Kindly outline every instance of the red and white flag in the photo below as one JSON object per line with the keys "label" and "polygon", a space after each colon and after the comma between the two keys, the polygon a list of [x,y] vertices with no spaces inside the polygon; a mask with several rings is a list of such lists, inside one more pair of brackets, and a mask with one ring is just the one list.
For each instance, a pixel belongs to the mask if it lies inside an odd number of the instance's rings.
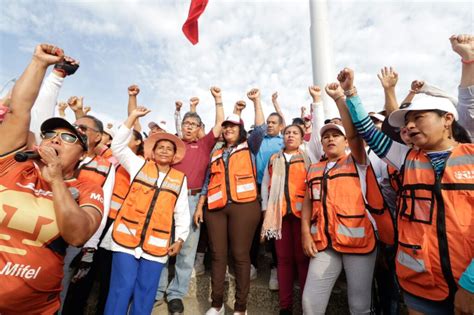
{"label": "red and white flag", "polygon": [[188,17],[182,28],[184,34],[193,45],[197,44],[199,39],[198,28],[198,19],[205,9],[208,2],[208,0],[191,0],[191,3],[189,12]]}

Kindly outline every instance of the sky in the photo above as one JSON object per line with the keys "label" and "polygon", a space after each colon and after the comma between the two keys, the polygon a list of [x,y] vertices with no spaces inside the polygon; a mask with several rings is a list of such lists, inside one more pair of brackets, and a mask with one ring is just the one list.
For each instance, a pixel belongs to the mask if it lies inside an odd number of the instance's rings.
{"label": "sky", "polygon": [[[309,0],[282,1],[278,0],[210,0],[204,13],[199,20],[200,42],[193,47],[180,30],[188,14],[190,0],[0,0],[0,90],[7,80],[19,77],[30,59],[35,46],[42,42],[54,44],[64,49],[66,54],[80,60],[81,66],[75,75],[66,79],[59,96],[60,102],[74,95],[84,97],[84,104],[92,107],[92,113],[104,121],[118,123],[125,120],[128,97],[126,88],[133,83],[139,85],[138,104],[149,107],[152,111],[143,122],[167,120],[168,131],[175,132],[173,120],[174,102],[180,100],[184,102],[183,112],[187,110],[190,97],[197,96],[201,101],[197,109],[207,126],[213,126],[215,112],[213,99],[209,90],[212,85],[221,87],[226,115],[231,113],[234,103],[241,98],[248,103],[242,118],[251,125],[254,116],[252,104],[246,97],[246,92],[253,87],[260,87],[265,115],[272,113],[271,94],[278,90],[280,103],[287,120],[299,116],[301,106],[311,104],[307,87],[312,84]],[[355,69],[355,84],[366,108],[370,110],[381,110],[384,102],[383,91],[376,75],[382,66],[393,66],[400,75],[396,91],[399,101],[406,95],[412,80],[418,79],[427,81],[457,96],[461,65],[459,56],[452,52],[448,38],[453,34],[474,33],[474,1],[336,1],[328,0],[330,48],[333,58],[335,72],[346,66]]]}

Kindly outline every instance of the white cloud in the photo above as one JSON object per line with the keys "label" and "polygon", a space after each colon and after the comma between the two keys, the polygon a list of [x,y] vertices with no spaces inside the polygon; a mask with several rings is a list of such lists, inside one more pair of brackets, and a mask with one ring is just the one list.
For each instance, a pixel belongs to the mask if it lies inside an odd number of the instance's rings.
{"label": "white cloud", "polygon": [[[117,102],[124,105],[124,90],[129,84],[139,83],[142,89],[138,103],[153,107],[152,119],[165,118],[171,127],[174,101],[178,99],[186,101],[193,95],[202,98],[198,110],[209,127],[214,119],[213,101],[209,91],[210,85],[219,85],[223,90],[226,113],[230,113],[235,100],[245,99],[249,107],[243,112],[248,126],[253,118],[251,103],[245,96],[247,90],[256,86],[261,87],[265,113],[272,111],[270,99],[273,91],[279,90],[281,104],[288,118],[299,116],[299,106],[310,103],[307,88],[312,82],[309,34],[309,6],[307,0],[291,1],[230,1],[210,1],[200,21],[200,43],[192,47],[180,30],[188,12],[189,1],[154,1],[49,1],[45,3],[6,1],[0,22],[0,35],[18,38],[19,49],[31,53],[34,41],[49,40],[67,46],[68,51],[81,57],[83,67],[74,79],[77,94],[89,95],[99,112],[107,113],[121,122],[126,109],[117,111]],[[368,110],[380,109],[383,104],[383,92],[376,76],[381,67],[391,64],[401,74],[397,90],[400,100],[404,97],[413,79],[424,79],[455,94],[460,74],[459,58],[450,51],[448,37],[454,33],[473,33],[473,20],[472,2],[468,1],[328,1],[330,30],[336,71],[347,65],[356,69],[356,84]],[[92,82],[95,73],[108,73],[101,82]],[[9,77],[1,71],[2,77]]]}

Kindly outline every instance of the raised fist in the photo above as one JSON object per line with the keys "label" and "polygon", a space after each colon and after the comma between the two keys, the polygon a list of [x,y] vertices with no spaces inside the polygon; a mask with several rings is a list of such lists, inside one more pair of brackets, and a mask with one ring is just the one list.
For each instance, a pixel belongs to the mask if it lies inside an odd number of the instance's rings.
{"label": "raised fist", "polygon": [[85,106],[83,109],[84,114],[87,115],[87,114],[91,109],[91,107],[89,106]]}
{"label": "raised fist", "polygon": [[176,101],[175,103],[175,107],[176,111],[180,111],[181,108],[183,104],[181,101]]}
{"label": "raised fist", "polygon": [[236,102],[235,107],[238,111],[240,111],[244,110],[246,106],[246,102],[242,100],[240,100]]}
{"label": "raised fist", "polygon": [[69,98],[67,102],[69,106],[74,112],[81,111],[83,110],[83,97],[81,97],[73,96]]}
{"label": "raised fist", "polygon": [[321,96],[321,88],[318,86],[309,86],[308,89],[310,94],[313,98],[319,96]]}
{"label": "raised fist", "polygon": [[301,109],[301,114],[304,115],[305,115],[306,111],[306,107],[304,106],[302,106]]}
{"label": "raised fist", "polygon": [[64,102],[59,102],[57,106],[58,106],[58,110],[61,111],[66,111],[64,110],[68,107],[68,103]]}
{"label": "raised fist", "polygon": [[388,67],[385,67],[381,69],[381,73],[377,75],[384,89],[394,88],[396,85],[398,81],[398,73],[395,72],[392,67],[386,68]]}
{"label": "raised fist", "polygon": [[354,74],[353,70],[348,68],[344,68],[344,69],[340,71],[337,77],[337,79],[339,82],[341,87],[344,91],[348,91],[352,89],[353,89]]}
{"label": "raised fist", "polygon": [[132,85],[128,87],[128,92],[129,96],[137,96],[139,94],[140,90],[138,86],[136,85]]}
{"label": "raised fist", "polygon": [[133,116],[137,118],[142,117],[148,114],[148,113],[152,111],[143,106],[139,106],[133,110],[130,115],[131,116]]}
{"label": "raised fist", "polygon": [[221,97],[221,89],[218,87],[214,86],[210,88],[211,94],[212,94],[214,98],[219,97]]}
{"label": "raised fist", "polygon": [[64,57],[64,51],[60,48],[53,45],[47,44],[41,44],[36,46],[33,56],[33,59],[38,61],[43,64],[43,65],[48,66],[58,63],[62,61]]}
{"label": "raised fist", "polygon": [[335,82],[327,85],[326,84],[325,90],[328,95],[334,100],[344,95],[344,91],[339,84],[340,83]]}
{"label": "raised fist", "polygon": [[198,97],[192,97],[190,100],[190,105],[191,107],[195,107],[199,104],[199,100],[200,101]]}
{"label": "raised fist", "polygon": [[260,93],[259,89],[255,88],[253,89],[252,89],[247,93],[247,97],[252,101],[254,102],[258,99],[260,98]]}
{"label": "raised fist", "polygon": [[461,34],[459,35],[452,35],[450,38],[451,45],[453,50],[461,56],[463,60],[468,61],[473,60],[474,58],[474,37],[473,35],[465,34]]}
{"label": "raised fist", "polygon": [[424,85],[424,81],[422,81],[414,80],[411,84],[411,89],[410,91],[416,94],[419,93],[420,90],[423,86]]}
{"label": "raised fist", "polygon": [[272,95],[272,101],[273,101],[277,100],[278,96],[278,92],[274,92]]}

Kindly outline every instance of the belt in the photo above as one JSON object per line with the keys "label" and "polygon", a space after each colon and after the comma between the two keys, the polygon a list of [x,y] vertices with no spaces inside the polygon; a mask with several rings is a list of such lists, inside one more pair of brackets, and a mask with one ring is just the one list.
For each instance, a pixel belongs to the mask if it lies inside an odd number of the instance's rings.
{"label": "belt", "polygon": [[200,193],[201,193],[202,189],[200,188],[196,189],[189,189],[188,191],[188,195],[194,196]]}

